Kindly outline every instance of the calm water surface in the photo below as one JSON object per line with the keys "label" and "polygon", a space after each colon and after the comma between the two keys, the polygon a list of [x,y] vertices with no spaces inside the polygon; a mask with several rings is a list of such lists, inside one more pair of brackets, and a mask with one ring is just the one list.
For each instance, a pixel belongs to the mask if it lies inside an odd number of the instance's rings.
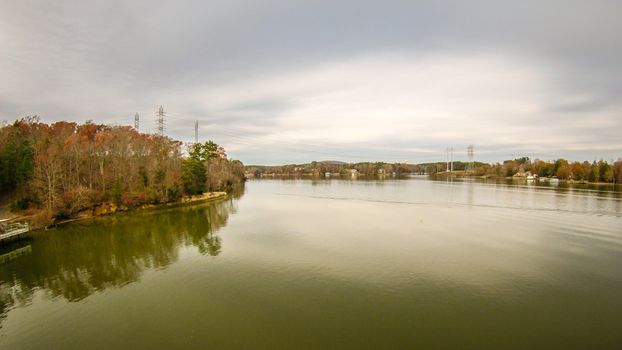
{"label": "calm water surface", "polygon": [[98,219],[34,234],[32,240],[3,248],[0,263],[0,349],[269,348],[402,348],[451,349],[622,349],[622,196],[620,192],[459,182],[455,183],[413,179],[377,181],[303,180],[250,181],[243,196],[209,205],[137,212]]}

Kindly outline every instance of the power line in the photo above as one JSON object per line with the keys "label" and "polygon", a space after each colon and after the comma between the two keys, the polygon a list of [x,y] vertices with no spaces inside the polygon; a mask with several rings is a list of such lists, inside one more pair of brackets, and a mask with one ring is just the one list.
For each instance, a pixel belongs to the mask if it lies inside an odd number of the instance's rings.
{"label": "power line", "polygon": [[[279,136],[267,135],[257,136],[248,134],[249,130],[245,129],[237,129],[227,125],[226,130],[216,129],[214,134],[224,136],[228,139],[232,139],[239,144],[249,144],[258,143],[269,144],[276,143],[277,149],[264,148],[263,152],[274,153],[279,152],[303,154],[319,154],[336,158],[343,158],[358,159],[368,161],[370,156],[348,153],[353,149],[336,146],[329,147],[341,149],[337,151],[331,150],[318,150],[317,148],[325,149],[326,145],[315,143],[306,143],[293,140],[286,140]],[[174,116],[169,116],[164,110],[162,105],[156,113],[156,127],[158,134],[163,135],[166,123],[166,119],[172,118],[176,121],[186,122],[190,122],[190,120]],[[192,120],[195,124],[195,142],[198,142],[198,120]],[[453,165],[449,161],[449,148],[448,150],[448,171],[453,169]],[[432,155],[420,155],[416,158],[423,158],[432,159]],[[399,161],[396,157],[394,162],[401,162],[401,154]],[[137,112],[135,115],[135,127],[137,126],[136,121]],[[452,160],[453,158],[453,147],[452,150]]]}
{"label": "power line", "polygon": [[[313,148],[326,148],[325,144],[305,142],[301,142],[296,140],[287,140],[282,137],[273,135],[266,135],[256,136],[248,133],[253,130],[236,128],[228,125],[226,128],[215,128],[211,137],[219,135],[228,139],[232,139],[239,144],[271,144],[276,143],[277,150],[273,152],[289,151],[299,153],[311,153],[328,155],[336,157],[343,157],[368,160],[365,155],[354,155],[348,152],[353,149],[336,146],[330,148],[339,148],[340,150],[336,152],[332,151],[325,151],[313,150]],[[175,116],[166,115],[167,119],[172,119],[183,122],[191,122],[191,120]],[[426,155],[419,154],[416,158],[434,159],[434,155],[424,154]],[[272,152],[270,148],[264,148],[263,152]],[[398,158],[394,158],[396,162],[400,162],[402,155]],[[448,155],[448,171],[451,167]],[[196,127],[197,120],[192,120]],[[418,152],[406,152],[410,154]]]}

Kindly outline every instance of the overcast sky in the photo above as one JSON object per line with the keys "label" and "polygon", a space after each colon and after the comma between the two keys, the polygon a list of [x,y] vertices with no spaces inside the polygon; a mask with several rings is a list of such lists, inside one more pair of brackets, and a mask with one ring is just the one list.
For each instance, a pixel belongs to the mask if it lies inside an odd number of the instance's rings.
{"label": "overcast sky", "polygon": [[0,118],[10,121],[23,116],[38,114],[45,121],[70,120],[133,125],[134,112],[140,113],[140,130],[153,133],[157,108],[162,104],[168,115],[166,135],[188,141],[194,140],[194,121],[198,119],[200,138],[211,138],[224,146],[232,157],[250,164],[280,164],[318,160],[417,162],[444,160],[446,147],[454,147],[456,160],[465,159],[467,145],[474,144],[477,161],[500,161],[515,156],[580,159],[614,159],[622,155],[622,1],[365,1],[237,1],[60,1],[0,0]]}

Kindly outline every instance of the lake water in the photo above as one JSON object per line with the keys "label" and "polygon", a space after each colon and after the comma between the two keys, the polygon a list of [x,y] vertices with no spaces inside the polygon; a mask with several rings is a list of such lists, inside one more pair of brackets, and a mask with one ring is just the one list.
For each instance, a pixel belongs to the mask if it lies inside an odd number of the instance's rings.
{"label": "lake water", "polygon": [[245,193],[223,202],[186,207],[136,212],[71,224],[58,229],[34,233],[32,239],[4,248],[0,260],[0,349],[49,349],[296,348],[550,349],[622,349],[622,193],[605,189],[593,190],[411,179],[367,181],[319,180],[258,180],[247,182]]}

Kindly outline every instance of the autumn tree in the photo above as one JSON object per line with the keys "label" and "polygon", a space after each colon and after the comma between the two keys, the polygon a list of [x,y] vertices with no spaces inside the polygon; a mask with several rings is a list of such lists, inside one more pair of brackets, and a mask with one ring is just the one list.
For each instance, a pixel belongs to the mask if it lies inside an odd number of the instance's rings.
{"label": "autumn tree", "polygon": [[614,183],[622,184],[622,158],[619,158],[618,160],[614,162],[612,167],[614,172]]}
{"label": "autumn tree", "polygon": [[7,193],[16,189],[24,185],[32,176],[34,168],[34,148],[20,127],[20,121],[14,124],[3,128],[0,137],[0,193]]}
{"label": "autumn tree", "polygon": [[[142,134],[127,126],[108,126],[88,122],[81,125],[69,122],[42,123],[36,118],[24,118],[0,129],[0,195],[22,198],[19,208],[24,209],[30,205],[43,210],[49,218],[63,218],[70,217],[83,210],[108,202],[130,207],[146,203],[163,203],[177,200],[183,193],[200,193],[207,189],[208,163],[213,160],[223,161],[218,177],[228,180],[219,182],[212,188],[225,189],[229,181],[238,182],[243,180],[243,173],[227,159],[224,149],[211,141],[198,145],[185,158],[181,151],[182,143],[160,135]],[[189,185],[188,177],[192,178],[193,187]]]}

